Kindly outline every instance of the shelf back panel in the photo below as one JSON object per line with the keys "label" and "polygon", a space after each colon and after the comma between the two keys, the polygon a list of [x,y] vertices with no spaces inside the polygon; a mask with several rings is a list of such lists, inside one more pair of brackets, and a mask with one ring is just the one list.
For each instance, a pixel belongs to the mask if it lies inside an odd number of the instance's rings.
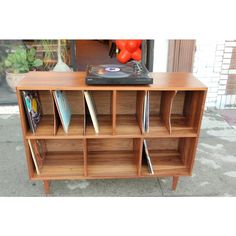
{"label": "shelf back panel", "polygon": [[87,143],[88,152],[93,151],[99,152],[99,151],[103,152],[104,151],[133,151],[133,139],[89,139],[88,138]]}
{"label": "shelf back panel", "polygon": [[148,138],[150,139],[146,139],[148,148],[148,150],[178,150],[179,142],[179,138]]}
{"label": "shelf back panel", "polygon": [[82,91],[65,91],[67,99],[71,109],[72,114],[76,114],[83,115],[84,113],[84,109],[83,96]]}
{"label": "shelf back panel", "polygon": [[178,91],[173,100],[172,109],[171,114],[179,115],[183,115],[185,100],[186,92],[182,91]]}
{"label": "shelf back panel", "polygon": [[136,109],[137,95],[137,91],[117,91],[117,114],[123,115],[136,114]]}
{"label": "shelf back panel", "polygon": [[50,91],[45,90],[44,92],[44,90],[40,90],[39,92],[38,90],[38,93],[40,101],[42,112],[43,115],[53,115],[54,113],[53,103],[53,99],[51,94]]}
{"label": "shelf back panel", "polygon": [[150,115],[156,115],[156,116],[160,115],[160,111],[161,97],[162,92],[158,91],[151,91],[149,92],[150,98],[149,96],[150,102]]}
{"label": "shelf back panel", "polygon": [[95,104],[97,113],[99,115],[108,115],[112,114],[112,91],[91,91]]}
{"label": "shelf back panel", "polygon": [[69,139],[71,140],[65,139],[59,139],[57,140],[49,139],[47,140],[46,141],[46,147],[48,152],[82,152],[83,150],[83,140],[79,140]]}

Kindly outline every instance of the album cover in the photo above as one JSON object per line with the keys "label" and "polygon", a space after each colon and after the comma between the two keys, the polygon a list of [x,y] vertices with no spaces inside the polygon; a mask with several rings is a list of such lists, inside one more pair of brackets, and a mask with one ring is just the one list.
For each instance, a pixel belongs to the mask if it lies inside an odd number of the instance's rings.
{"label": "album cover", "polygon": [[65,92],[63,91],[57,90],[59,91],[53,91],[53,94],[56,105],[59,115],[62,124],[63,130],[64,128],[65,133],[68,133],[69,126],[71,118],[71,109],[66,96]]}
{"label": "album cover", "polygon": [[154,172],[153,167],[151,162],[151,158],[150,158],[148,149],[146,140],[144,138],[143,145],[142,160],[142,164],[147,166],[148,170],[149,173],[153,175],[154,175]]}
{"label": "album cover", "polygon": [[33,161],[34,165],[35,165],[36,172],[39,176],[40,174],[39,167],[37,162],[35,154],[33,148],[31,141],[32,140],[28,140],[28,143],[30,148],[31,154]]}
{"label": "album cover", "polygon": [[45,140],[31,140],[31,141],[33,148],[35,156],[38,166],[39,170],[41,170],[43,166],[43,163],[46,157],[46,145]]}
{"label": "album cover", "polygon": [[22,91],[22,93],[23,101],[27,118],[29,126],[32,132],[35,133],[38,125],[40,121],[41,117],[41,107],[39,98],[38,93],[37,91]]}
{"label": "album cover", "polygon": [[99,134],[99,126],[97,117],[97,113],[95,103],[93,99],[93,98],[92,94],[88,91],[84,91],[85,98],[86,104],[85,103],[86,109],[86,122],[88,121],[87,118],[88,120],[88,115],[90,116],[92,123],[94,127],[95,133]]}

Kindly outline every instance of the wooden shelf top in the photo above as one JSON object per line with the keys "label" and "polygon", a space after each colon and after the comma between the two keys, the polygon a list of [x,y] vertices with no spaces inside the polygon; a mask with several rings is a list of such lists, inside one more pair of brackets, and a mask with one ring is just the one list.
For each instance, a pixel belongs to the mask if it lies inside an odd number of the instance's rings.
{"label": "wooden shelf top", "polygon": [[141,85],[123,86],[102,85],[98,86],[90,85],[86,85],[85,80],[86,72],[29,72],[23,80],[18,84],[17,89],[20,90],[83,90],[207,90],[207,87],[201,82],[191,73],[174,72],[172,73],[151,73],[151,74],[155,82],[151,85]]}

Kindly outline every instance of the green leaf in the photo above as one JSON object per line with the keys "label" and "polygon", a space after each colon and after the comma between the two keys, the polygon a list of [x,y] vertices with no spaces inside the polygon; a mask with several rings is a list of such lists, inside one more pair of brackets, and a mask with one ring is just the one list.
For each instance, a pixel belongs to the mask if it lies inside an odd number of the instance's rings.
{"label": "green leaf", "polygon": [[32,63],[33,63],[34,59],[35,61],[36,50],[34,48],[30,48],[32,49],[28,50],[27,56],[27,60]]}
{"label": "green leaf", "polygon": [[27,54],[25,49],[19,48],[16,50],[15,56],[16,55],[18,61],[23,61],[27,60]]}
{"label": "green leaf", "polygon": [[43,65],[43,61],[40,59],[35,59],[33,63],[34,68],[35,67],[38,67]]}
{"label": "green leaf", "polygon": [[30,56],[35,57],[36,53],[36,52],[35,48],[31,48],[28,52],[28,56],[29,54]]}
{"label": "green leaf", "polygon": [[12,65],[11,61],[10,61],[6,59],[5,61],[5,65],[6,67],[10,67]]}

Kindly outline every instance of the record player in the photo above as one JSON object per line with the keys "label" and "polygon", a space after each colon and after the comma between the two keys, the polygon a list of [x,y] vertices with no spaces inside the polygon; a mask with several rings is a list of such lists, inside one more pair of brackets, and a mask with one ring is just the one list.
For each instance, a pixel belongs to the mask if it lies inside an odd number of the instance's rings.
{"label": "record player", "polygon": [[89,85],[139,85],[152,84],[153,80],[151,76],[150,78],[149,72],[145,66],[142,63],[134,61],[132,61],[125,64],[115,64],[93,65],[89,65],[87,69],[86,82]]}

